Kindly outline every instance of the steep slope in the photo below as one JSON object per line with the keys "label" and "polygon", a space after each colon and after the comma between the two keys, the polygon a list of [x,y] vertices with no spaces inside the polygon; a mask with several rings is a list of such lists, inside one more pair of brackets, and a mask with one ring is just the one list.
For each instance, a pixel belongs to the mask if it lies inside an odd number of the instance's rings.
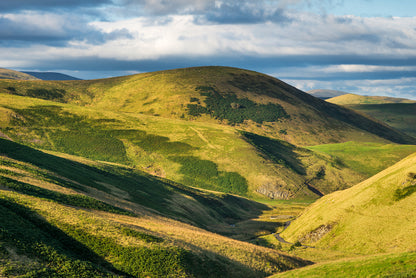
{"label": "steep slope", "polygon": [[407,99],[403,98],[398,98],[379,96],[365,96],[353,94],[346,94],[339,96],[330,98],[325,101],[339,105],[346,105],[369,104],[377,104],[398,103],[416,103],[416,101],[414,100]]}
{"label": "steep slope", "polygon": [[14,92],[6,89],[14,87],[12,81],[0,83],[1,91],[22,95],[36,96],[36,89],[41,98],[64,102],[69,102],[117,112],[139,113],[172,118],[233,125],[240,129],[261,135],[284,140],[297,145],[312,145],[326,143],[352,141],[392,141],[398,143],[414,143],[415,139],[394,130],[387,126],[349,110],[313,97],[275,78],[255,72],[233,68],[215,67],[200,67],[149,73],[101,80],[31,83],[19,83]]}
{"label": "steep slope", "polygon": [[227,225],[262,209],[262,205],[228,195],[214,194],[191,189],[164,180],[156,179],[130,168],[93,162],[73,157],[64,158],[38,151],[0,138],[0,274],[6,276],[27,275],[34,277],[76,276],[81,277],[169,277],[262,277],[280,271],[302,266],[309,263],[273,250],[226,238],[177,220],[181,220],[201,226]]}
{"label": "steep slope", "polygon": [[3,68],[0,68],[0,79],[4,79],[21,80],[37,80],[39,79],[34,76],[30,75],[26,73],[21,72]]}
{"label": "steep slope", "polygon": [[413,211],[416,198],[416,152],[401,161],[363,182],[349,189],[332,193],[322,198],[312,205],[281,234],[285,239],[292,242],[298,241],[321,248],[327,248],[353,254],[371,254],[389,252],[402,252],[415,250],[416,244],[413,239],[416,232],[416,215]]}

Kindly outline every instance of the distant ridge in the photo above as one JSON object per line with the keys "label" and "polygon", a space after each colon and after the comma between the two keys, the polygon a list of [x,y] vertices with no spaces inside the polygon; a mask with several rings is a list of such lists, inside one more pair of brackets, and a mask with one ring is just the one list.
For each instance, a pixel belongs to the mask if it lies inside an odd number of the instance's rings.
{"label": "distant ridge", "polygon": [[326,100],[327,99],[343,95],[348,94],[347,92],[340,91],[336,90],[320,89],[317,89],[313,90],[307,91],[307,93],[312,95],[315,97]]}
{"label": "distant ridge", "polygon": [[26,73],[23,73],[18,71],[2,68],[0,68],[0,79],[4,79],[21,80],[37,80],[39,79],[34,76],[30,75]]}
{"label": "distant ridge", "polygon": [[54,72],[38,72],[24,71],[23,73],[34,76],[35,77],[42,80],[49,80],[53,81],[66,80],[83,80],[72,76],[60,73]]}
{"label": "distant ridge", "polygon": [[403,98],[399,98],[380,96],[365,96],[353,94],[347,94],[343,95],[327,99],[327,101],[338,105],[346,105],[369,104],[378,104],[399,103],[416,103],[416,101]]}

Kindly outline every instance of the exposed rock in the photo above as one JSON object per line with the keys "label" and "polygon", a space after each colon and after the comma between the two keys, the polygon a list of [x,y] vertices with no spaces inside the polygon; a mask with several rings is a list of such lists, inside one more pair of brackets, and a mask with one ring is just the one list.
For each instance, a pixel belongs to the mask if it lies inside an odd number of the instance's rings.
{"label": "exposed rock", "polygon": [[336,225],[334,224],[328,224],[326,225],[322,225],[317,228],[314,230],[308,233],[299,239],[300,242],[304,242],[313,243],[318,241],[329,232],[331,231],[331,229]]}
{"label": "exposed rock", "polygon": [[293,197],[293,193],[285,189],[280,185],[276,184],[264,184],[257,189],[257,192],[266,196],[272,199],[289,199]]}

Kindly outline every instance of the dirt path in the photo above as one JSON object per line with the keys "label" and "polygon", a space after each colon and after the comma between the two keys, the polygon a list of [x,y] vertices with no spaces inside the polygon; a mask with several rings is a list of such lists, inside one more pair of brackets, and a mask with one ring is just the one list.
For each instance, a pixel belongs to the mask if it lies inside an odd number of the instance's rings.
{"label": "dirt path", "polygon": [[[284,239],[281,237],[280,238],[280,233],[275,233],[274,236],[279,242],[287,244],[293,244],[289,242],[288,242]],[[291,221],[286,221],[288,222],[285,222],[284,228],[282,232],[286,230],[287,228],[291,223]]]}
{"label": "dirt path", "polygon": [[192,127],[189,128],[191,129],[197,133],[197,134],[201,139],[202,140],[207,143],[207,145],[211,148],[216,149],[216,147],[209,143],[209,142],[203,135],[200,131]]}

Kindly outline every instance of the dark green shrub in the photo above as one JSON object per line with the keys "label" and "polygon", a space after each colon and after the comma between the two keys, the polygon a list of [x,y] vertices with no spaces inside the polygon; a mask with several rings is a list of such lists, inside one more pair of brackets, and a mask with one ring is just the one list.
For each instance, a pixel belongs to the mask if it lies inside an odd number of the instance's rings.
{"label": "dark green shrub", "polygon": [[227,94],[221,94],[212,87],[204,86],[196,87],[196,90],[201,91],[202,95],[206,96],[205,101],[206,107],[196,104],[188,104],[187,106],[189,115],[194,116],[198,116],[202,114],[208,114],[215,118],[222,120],[227,120],[231,124],[241,123],[245,120],[251,120],[260,124],[264,122],[272,122],[280,119],[290,117],[281,106],[277,104],[258,104],[246,98],[239,98],[234,94],[231,93]]}

